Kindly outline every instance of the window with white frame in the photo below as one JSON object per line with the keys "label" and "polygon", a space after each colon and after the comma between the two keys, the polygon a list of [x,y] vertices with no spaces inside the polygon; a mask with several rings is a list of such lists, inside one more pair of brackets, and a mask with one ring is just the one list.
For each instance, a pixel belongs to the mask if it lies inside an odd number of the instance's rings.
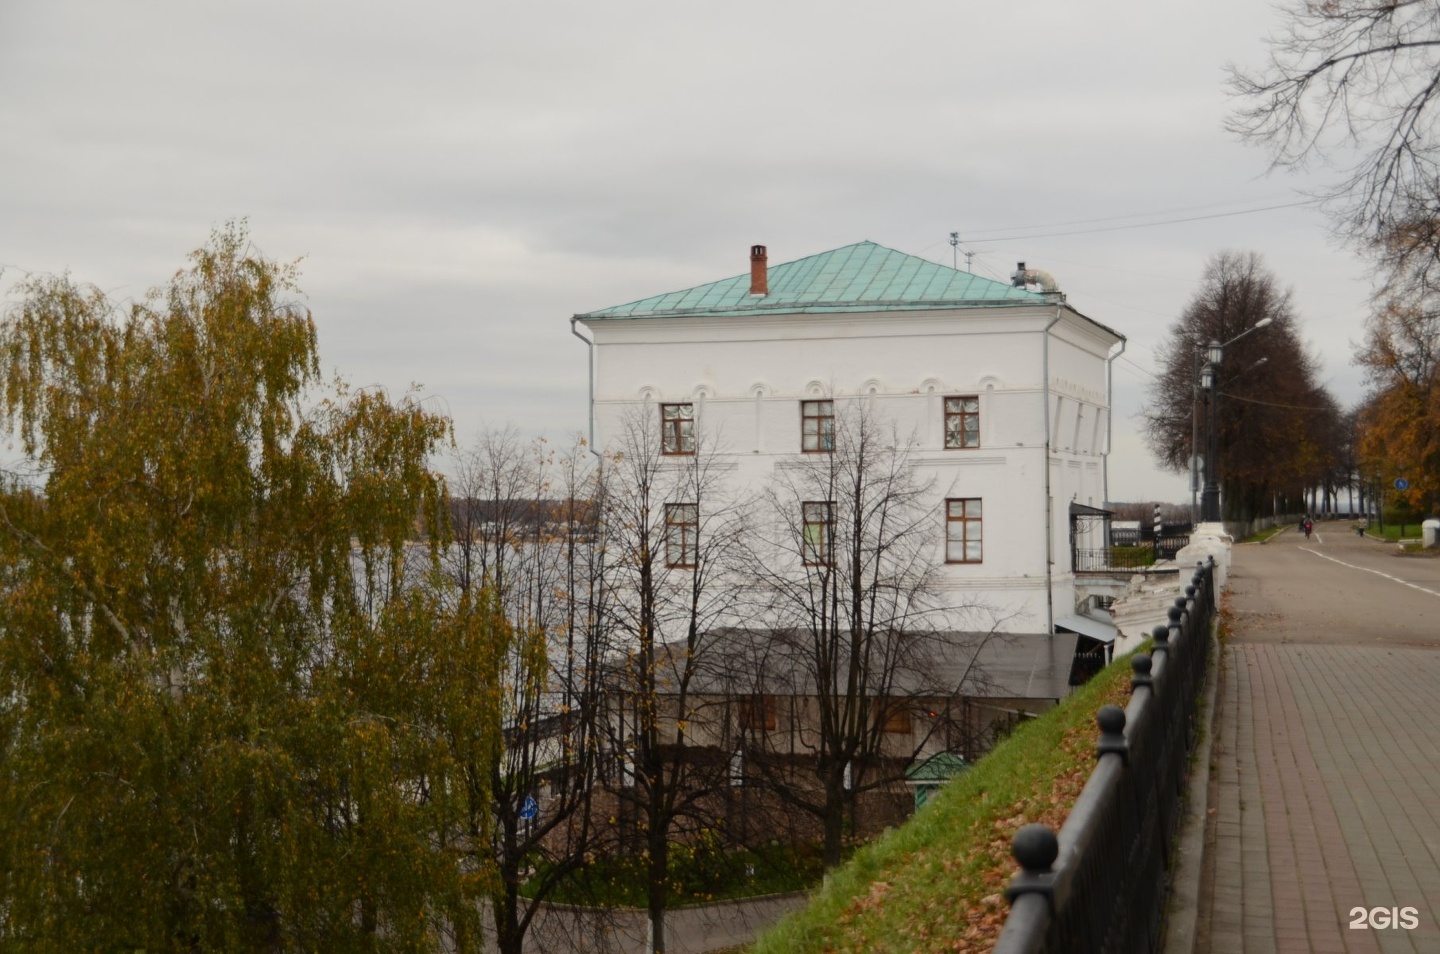
{"label": "window with white frame", "polygon": [[981,563],[983,556],[983,546],[982,502],[980,498],[946,499],[946,563]]}

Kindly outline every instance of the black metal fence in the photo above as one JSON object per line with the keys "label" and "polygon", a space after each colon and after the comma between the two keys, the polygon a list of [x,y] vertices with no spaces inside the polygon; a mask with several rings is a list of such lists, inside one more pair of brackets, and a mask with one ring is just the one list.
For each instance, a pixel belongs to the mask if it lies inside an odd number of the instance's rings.
{"label": "black metal fence", "polygon": [[1139,569],[1153,564],[1155,560],[1155,553],[1147,547],[1114,547],[1100,549],[1072,548],[1072,564],[1075,572],[1101,572],[1115,570],[1128,570]]}
{"label": "black metal fence", "polygon": [[1117,544],[1104,548],[1083,548],[1072,545],[1072,566],[1075,572],[1100,572],[1138,569],[1151,565],[1158,560],[1174,560],[1179,551],[1189,545],[1190,533],[1165,533],[1158,538],[1149,537],[1144,544],[1135,546],[1124,546]]}
{"label": "black metal fence", "polygon": [[1105,705],[1096,716],[1100,731],[1096,766],[1058,836],[1042,825],[1027,825],[1015,836],[1012,851],[1022,868],[1006,893],[1012,907],[995,949],[996,954],[1056,954],[1078,952],[1153,952],[1159,948],[1162,912],[1174,859],[1172,839],[1180,818],[1185,770],[1195,735],[1195,701],[1203,683],[1215,604],[1213,561],[1201,564],[1169,611],[1169,624],[1155,627],[1153,653],[1134,656],[1131,700],[1125,709]]}
{"label": "black metal fence", "polygon": [[1157,559],[1172,560],[1176,558],[1178,551],[1189,545],[1190,539],[1189,530],[1181,532],[1166,532],[1154,540],[1154,548]]}

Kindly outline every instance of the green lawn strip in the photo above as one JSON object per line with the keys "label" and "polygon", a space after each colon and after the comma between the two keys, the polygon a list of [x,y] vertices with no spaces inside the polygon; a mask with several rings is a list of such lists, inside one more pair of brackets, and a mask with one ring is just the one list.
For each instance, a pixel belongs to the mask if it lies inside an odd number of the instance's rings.
{"label": "green lawn strip", "polygon": [[1128,656],[1118,660],[1052,711],[1025,723],[969,771],[948,783],[909,823],[862,848],[817,891],[808,906],[775,926],[756,942],[752,954],[807,952],[914,952],[988,949],[1007,912],[1002,893],[1017,867],[1009,853],[1012,835],[1024,824],[1040,820],[1058,829],[1093,766],[1096,740],[1095,713],[1105,702],[1124,703],[1128,697],[1131,668]]}
{"label": "green lawn strip", "polygon": [[1373,523],[1366,528],[1366,535],[1397,543],[1403,540],[1413,540],[1417,541],[1422,540],[1423,526],[1421,521],[1416,520],[1403,524],[1387,522],[1383,528]]}
{"label": "green lawn strip", "polygon": [[1155,564],[1155,549],[1149,545],[1144,546],[1112,546],[1111,551],[1111,557],[1113,564],[1117,566],[1138,568]]}

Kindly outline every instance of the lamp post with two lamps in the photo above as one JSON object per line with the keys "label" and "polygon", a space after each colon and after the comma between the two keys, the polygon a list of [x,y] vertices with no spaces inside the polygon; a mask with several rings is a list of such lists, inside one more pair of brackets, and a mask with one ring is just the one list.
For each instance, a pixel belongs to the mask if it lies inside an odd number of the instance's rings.
{"label": "lamp post with two lamps", "polygon": [[1204,475],[1204,485],[1201,497],[1201,522],[1217,522],[1221,521],[1217,462],[1218,452],[1218,429],[1217,425],[1218,395],[1217,387],[1218,373],[1223,357],[1224,349],[1249,334],[1271,324],[1273,319],[1265,317],[1249,328],[1223,343],[1212,339],[1207,348],[1207,361],[1201,372],[1201,386],[1207,393],[1206,436],[1206,451],[1203,459]]}

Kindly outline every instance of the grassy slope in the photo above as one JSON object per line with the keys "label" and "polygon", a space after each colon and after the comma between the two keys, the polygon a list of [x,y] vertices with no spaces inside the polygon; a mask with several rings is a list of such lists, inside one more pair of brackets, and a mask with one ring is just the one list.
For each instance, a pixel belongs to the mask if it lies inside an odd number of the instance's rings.
{"label": "grassy slope", "polygon": [[807,907],[763,935],[752,949],[755,954],[921,952],[990,950],[1008,911],[1002,893],[1017,868],[1009,852],[1012,836],[1024,824],[1039,820],[1058,830],[1092,769],[1098,731],[1093,720],[1096,710],[1105,703],[1126,704],[1131,670],[1128,656],[1115,662],[1078,692],[1040,718],[1025,723],[970,771],[951,782],[910,822],[859,851],[850,862],[836,870]]}

